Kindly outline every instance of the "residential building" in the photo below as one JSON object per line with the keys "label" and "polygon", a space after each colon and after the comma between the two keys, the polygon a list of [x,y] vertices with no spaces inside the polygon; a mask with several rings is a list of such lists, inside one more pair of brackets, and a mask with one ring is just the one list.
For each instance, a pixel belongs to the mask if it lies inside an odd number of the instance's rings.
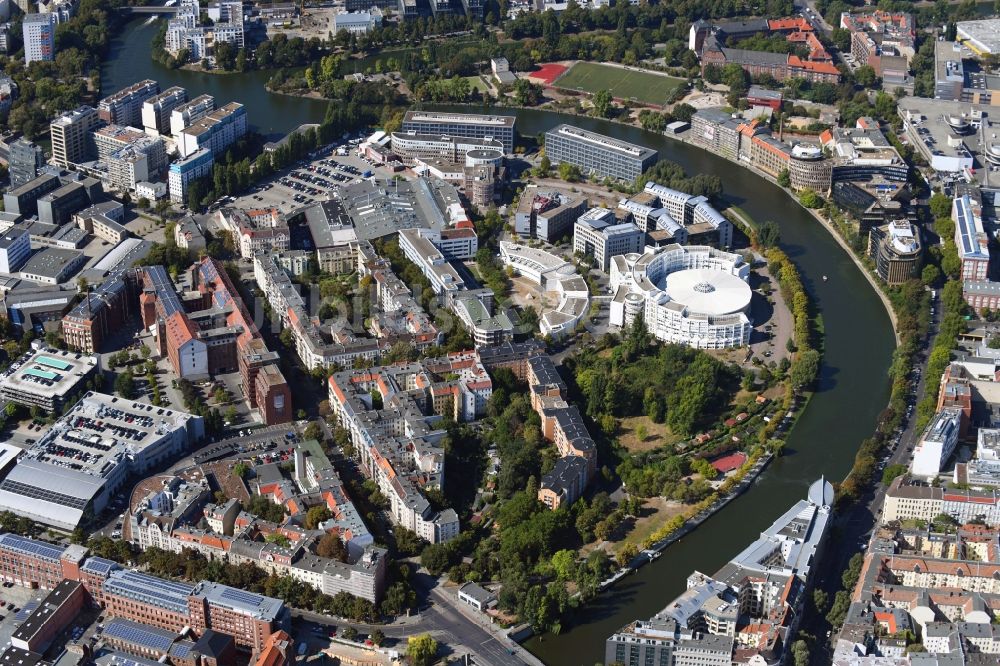
{"label": "residential building", "polygon": [[917,227],[904,220],[892,222],[882,227],[872,227],[869,237],[869,255],[875,263],[877,273],[888,285],[897,285],[919,276],[921,262],[922,248]]}
{"label": "residential building", "polygon": [[726,666],[782,662],[790,646],[783,636],[794,635],[798,625],[801,607],[808,590],[817,556],[824,544],[831,516],[834,492],[831,484],[821,479],[811,485],[807,498],[797,502],[746,548],[711,577],[695,570],[687,579],[687,589],[648,621],[638,620],[623,627],[607,639],[604,663],[637,666],[645,664],[685,664],[711,666]]}
{"label": "residential building", "polygon": [[92,159],[96,156],[96,149],[93,138],[93,132],[98,126],[100,122],[97,110],[88,106],[81,106],[54,119],[50,125],[50,129],[52,148],[52,159],[54,163],[65,168]]}
{"label": "residential building", "polygon": [[170,134],[178,140],[182,131],[215,109],[215,100],[211,95],[203,94],[191,100],[172,109],[170,116]]}
{"label": "residential building", "polygon": [[877,76],[883,79],[883,86],[902,85],[908,81],[909,66],[915,54],[916,24],[911,14],[901,12],[893,13],[876,10],[872,12],[853,13],[844,11],[841,15],[840,27],[851,32],[851,55],[857,65],[869,65],[874,69]]}
{"label": "residential building", "polygon": [[412,132],[416,134],[483,139],[493,139],[501,142],[506,153],[512,153],[515,139],[515,117],[511,115],[483,115],[421,111],[408,111],[403,118],[402,133]]}
{"label": "residential building", "polygon": [[546,155],[553,164],[565,163],[578,167],[582,173],[632,182],[655,164],[658,158],[657,151],[568,125],[560,125],[546,132],[545,139]]}
{"label": "residential building", "polygon": [[201,148],[185,158],[172,162],[169,167],[168,174],[168,187],[170,200],[175,203],[182,203],[186,201],[190,184],[194,181],[212,174],[214,162],[213,152],[205,148]]}
{"label": "residential building", "polygon": [[142,108],[145,101],[157,95],[160,91],[159,84],[155,81],[147,79],[128,86],[100,100],[98,107],[98,116],[105,123],[128,126],[137,128],[142,127]]}
{"label": "residential building", "polygon": [[188,101],[187,91],[183,88],[177,86],[173,86],[162,92],[145,100],[142,105],[141,110],[142,125],[146,132],[154,136],[170,134],[170,118],[174,109]]}
{"label": "residential building", "polygon": [[215,110],[210,112],[181,131],[178,137],[178,148],[182,157],[187,158],[203,148],[212,152],[213,156],[221,154],[231,145],[243,137],[247,130],[246,110],[242,104],[231,102]]}
{"label": "residential building", "polygon": [[22,28],[25,57],[25,64],[29,66],[32,62],[41,61],[54,61],[56,48],[55,41],[55,33],[57,21],[55,15],[50,13],[40,14],[28,13],[23,19]]}

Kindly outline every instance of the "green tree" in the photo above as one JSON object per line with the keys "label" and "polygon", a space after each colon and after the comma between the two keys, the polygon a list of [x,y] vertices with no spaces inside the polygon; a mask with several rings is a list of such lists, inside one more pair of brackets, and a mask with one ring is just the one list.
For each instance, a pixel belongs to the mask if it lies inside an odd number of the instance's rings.
{"label": "green tree", "polygon": [[605,118],[609,118],[613,107],[613,96],[609,90],[604,89],[597,92],[593,97],[594,112],[598,117]]}
{"label": "green tree", "polygon": [[317,544],[317,555],[328,558],[344,562],[348,560],[348,553],[347,549],[339,535],[332,533],[326,533]]}
{"label": "green tree", "polygon": [[234,475],[240,478],[245,478],[245,477],[249,470],[248,466],[244,462],[240,462],[235,464],[232,471]]}
{"label": "green tree", "polygon": [[952,205],[952,199],[943,193],[934,193],[929,200],[929,208],[934,219],[946,218],[950,218]]}
{"label": "green tree", "polygon": [[438,642],[429,634],[425,633],[418,635],[409,637],[407,644],[407,656],[413,666],[430,666],[434,661],[437,655],[438,649]]}
{"label": "green tree", "polygon": [[380,647],[384,643],[385,639],[385,635],[381,630],[376,628],[375,630],[370,633],[369,638],[374,645]]}
{"label": "green tree", "polygon": [[807,208],[812,209],[820,208],[823,204],[822,200],[814,190],[807,188],[801,191],[799,195],[799,200],[802,205]]}
{"label": "green tree", "polygon": [[905,474],[907,470],[907,466],[902,464],[895,464],[887,466],[883,471],[882,483],[887,486],[891,484],[894,479]]}
{"label": "green tree", "polygon": [[305,517],[304,526],[309,530],[317,529],[319,525],[325,521],[330,519],[331,514],[328,508],[324,505],[318,505],[309,508]]}
{"label": "green tree", "polygon": [[574,551],[564,549],[556,552],[551,559],[551,563],[556,573],[557,577],[561,580],[568,580],[572,579],[576,566],[576,556]]}
{"label": "green tree", "polygon": [[569,164],[565,162],[561,162],[558,167],[559,177],[563,180],[570,183],[579,181],[582,179],[582,175],[578,166]]}
{"label": "green tree", "polygon": [[116,393],[123,398],[128,399],[132,399],[135,394],[134,378],[131,372],[128,370],[118,375],[114,385]]}
{"label": "green tree", "polygon": [[776,222],[768,220],[761,225],[757,232],[757,242],[764,248],[770,248],[778,245],[780,238],[780,228]]}
{"label": "green tree", "polygon": [[877,80],[877,76],[875,70],[869,65],[864,65],[855,70],[855,80],[862,88],[872,88],[875,84]]}
{"label": "green tree", "polygon": [[777,177],[777,184],[782,187],[786,188],[790,187],[791,183],[790,177],[790,173],[788,169],[782,169],[779,173]]}
{"label": "green tree", "polygon": [[939,268],[932,264],[928,264],[922,269],[921,278],[922,283],[927,286],[931,286],[938,283],[941,278],[941,272]]}

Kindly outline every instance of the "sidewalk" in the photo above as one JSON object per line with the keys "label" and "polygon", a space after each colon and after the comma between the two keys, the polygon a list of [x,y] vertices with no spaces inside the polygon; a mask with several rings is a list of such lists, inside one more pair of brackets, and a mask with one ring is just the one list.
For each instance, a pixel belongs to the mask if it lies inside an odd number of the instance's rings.
{"label": "sidewalk", "polygon": [[513,650],[512,654],[530,666],[546,666],[543,662],[517,643],[507,637],[505,629],[489,620],[489,616],[475,611],[466,604],[458,600],[457,593],[451,594],[452,590],[445,590],[444,585],[440,583],[430,591],[432,595],[450,608],[457,611],[467,620],[475,623],[494,637],[497,641]]}

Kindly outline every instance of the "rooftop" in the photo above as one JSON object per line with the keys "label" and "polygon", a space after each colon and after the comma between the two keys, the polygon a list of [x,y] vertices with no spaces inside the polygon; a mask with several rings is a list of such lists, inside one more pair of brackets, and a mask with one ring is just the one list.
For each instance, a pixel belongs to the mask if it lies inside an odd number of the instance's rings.
{"label": "rooftop", "polygon": [[560,135],[575,140],[585,142],[603,150],[609,150],[630,157],[644,160],[657,154],[657,151],[646,147],[633,144],[567,124],[562,124],[545,133],[549,135]]}

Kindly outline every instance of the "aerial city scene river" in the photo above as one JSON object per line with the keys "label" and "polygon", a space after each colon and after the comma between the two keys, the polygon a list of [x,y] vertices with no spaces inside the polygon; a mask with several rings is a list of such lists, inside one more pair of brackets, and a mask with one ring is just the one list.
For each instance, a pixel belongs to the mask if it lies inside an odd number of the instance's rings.
{"label": "aerial city scene river", "polygon": [[996,2],[805,0],[748,3],[598,0],[345,0],[303,4],[223,0],[22,0],[0,6],[0,401],[0,665],[207,666],[308,664],[542,666],[923,666],[1000,663],[1000,267],[996,215],[1000,154],[992,94],[1000,94],[1000,6]]}

